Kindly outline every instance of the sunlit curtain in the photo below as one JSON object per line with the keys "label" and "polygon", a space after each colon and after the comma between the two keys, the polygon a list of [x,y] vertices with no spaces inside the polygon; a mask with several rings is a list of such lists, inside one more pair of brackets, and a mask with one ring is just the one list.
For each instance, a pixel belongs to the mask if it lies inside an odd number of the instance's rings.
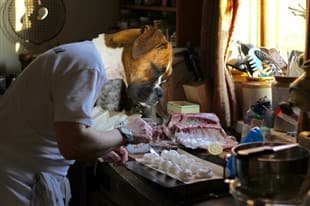
{"label": "sunlit curtain", "polygon": [[208,88],[211,95],[211,105],[210,112],[214,112],[219,116],[221,123],[224,127],[231,127],[235,123],[237,114],[236,109],[236,101],[233,82],[230,74],[225,65],[229,44],[233,32],[235,19],[238,9],[239,0],[203,0],[203,7],[202,21],[201,34],[201,66],[209,86]]}
{"label": "sunlit curtain", "polygon": [[309,60],[310,58],[310,25],[309,27],[310,23],[310,0],[307,0],[306,9],[307,9],[306,18],[306,30],[305,34],[306,32],[305,45],[305,60]]}

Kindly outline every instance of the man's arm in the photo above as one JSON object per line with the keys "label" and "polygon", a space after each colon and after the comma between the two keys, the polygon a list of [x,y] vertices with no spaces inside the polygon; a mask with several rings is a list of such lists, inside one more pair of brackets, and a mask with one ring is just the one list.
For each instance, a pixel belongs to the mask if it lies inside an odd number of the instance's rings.
{"label": "man's arm", "polygon": [[92,128],[78,123],[68,122],[57,122],[53,125],[55,126],[57,142],[61,153],[66,159],[85,160],[93,160],[104,155],[113,150],[119,147],[124,144],[123,138],[119,131],[115,129],[108,131],[99,131]]}
{"label": "man's arm", "polygon": [[[125,141],[123,136],[118,129],[115,129],[107,131],[100,131],[82,124],[70,122],[56,122],[54,124],[56,132],[56,136],[59,148],[61,153],[66,159],[85,160],[92,160],[96,159],[105,155],[109,152],[125,144]],[[140,118],[137,118],[128,120],[126,127],[131,131],[133,139],[131,144],[146,143],[151,142],[153,130],[150,125]]]}

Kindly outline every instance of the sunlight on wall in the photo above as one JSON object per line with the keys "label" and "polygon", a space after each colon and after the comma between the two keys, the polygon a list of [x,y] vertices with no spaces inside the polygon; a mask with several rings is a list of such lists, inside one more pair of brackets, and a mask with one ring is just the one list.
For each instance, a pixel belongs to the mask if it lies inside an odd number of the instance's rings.
{"label": "sunlight on wall", "polygon": [[15,1],[15,31],[21,31],[23,28],[23,23],[22,19],[25,13],[25,8],[24,1],[16,0]]}
{"label": "sunlight on wall", "polygon": [[16,43],[15,44],[15,52],[18,53],[19,52],[21,48],[21,44],[18,42]]}

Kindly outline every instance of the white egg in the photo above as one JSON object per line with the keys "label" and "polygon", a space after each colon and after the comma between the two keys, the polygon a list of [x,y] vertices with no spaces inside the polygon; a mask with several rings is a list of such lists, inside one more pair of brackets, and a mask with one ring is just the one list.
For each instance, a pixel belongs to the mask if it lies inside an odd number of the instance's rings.
{"label": "white egg", "polygon": [[186,160],[188,161],[184,162],[186,163],[185,166],[187,168],[191,165],[195,163],[196,161],[194,159],[190,158]]}
{"label": "white egg", "polygon": [[179,154],[178,153],[176,150],[171,150],[170,149],[169,154],[170,159],[168,159],[175,163],[179,162],[178,161]]}
{"label": "white egg", "polygon": [[191,158],[187,157],[183,158],[180,158],[179,160],[180,164],[182,167],[183,168],[187,168],[192,164],[196,161],[195,160]]}
{"label": "white egg", "polygon": [[189,169],[185,168],[185,169],[180,170],[178,174],[178,177],[183,181],[190,181],[193,177],[192,171]]}
{"label": "white egg", "polygon": [[164,172],[168,172],[169,168],[171,167],[173,163],[169,160],[164,160],[160,163],[159,168],[160,169],[164,171]]}
{"label": "white egg", "polygon": [[165,159],[170,159],[168,158],[169,156],[169,151],[165,149],[163,151],[162,149],[161,156],[162,157]]}
{"label": "white egg", "polygon": [[159,164],[160,165],[162,161],[163,161],[165,160],[161,157],[159,156],[155,156],[157,157],[153,158],[152,162],[152,166],[156,168],[159,168]]}
{"label": "white egg", "polygon": [[187,161],[187,157],[185,158],[181,158],[179,159],[179,163],[183,168],[183,165],[187,164],[185,162]]}
{"label": "white egg", "polygon": [[183,159],[188,158],[188,156],[184,154],[180,154],[179,157],[179,159]]}
{"label": "white egg", "polygon": [[181,169],[179,165],[172,162],[171,166],[168,168],[168,172],[173,175],[176,176],[177,176],[179,172]]}
{"label": "white egg", "polygon": [[182,163],[184,159],[188,158],[187,155],[181,154],[179,154],[175,160],[174,159],[175,163],[182,165]]}
{"label": "white egg", "polygon": [[199,168],[196,173],[196,176],[200,178],[209,178],[213,176],[213,171],[209,168],[205,167],[203,168]]}
{"label": "white egg", "polygon": [[175,150],[171,149],[170,151],[169,149],[169,153],[173,155],[179,155],[179,153]]}
{"label": "white egg", "polygon": [[195,162],[191,164],[190,163],[189,167],[192,171],[195,175],[196,174],[198,170],[199,169],[204,167],[201,163],[197,162]]}
{"label": "white egg", "polygon": [[166,153],[165,151],[162,155],[162,157],[166,159],[166,160],[170,160],[171,161],[172,160],[172,156],[170,152],[168,150]]}
{"label": "white egg", "polygon": [[156,156],[156,154],[150,153],[145,153],[143,156],[143,157],[142,161],[147,164],[151,164],[153,160]]}

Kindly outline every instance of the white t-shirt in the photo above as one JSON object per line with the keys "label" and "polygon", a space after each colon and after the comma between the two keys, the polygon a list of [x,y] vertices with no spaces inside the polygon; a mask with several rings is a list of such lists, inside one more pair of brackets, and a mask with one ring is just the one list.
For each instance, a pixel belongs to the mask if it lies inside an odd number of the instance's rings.
{"label": "white t-shirt", "polygon": [[42,171],[58,175],[67,175],[68,168],[75,161],[68,161],[61,155],[57,146],[53,124],[58,121],[67,122],[76,122],[91,126],[92,122],[92,110],[100,90],[103,84],[106,80],[106,76],[103,64],[100,56],[95,46],[91,40],[81,42],[62,45],[46,52],[39,56],[22,72],[0,100],[0,206],[6,206],[29,205],[31,198],[31,188],[33,183],[33,179],[35,174]]}

